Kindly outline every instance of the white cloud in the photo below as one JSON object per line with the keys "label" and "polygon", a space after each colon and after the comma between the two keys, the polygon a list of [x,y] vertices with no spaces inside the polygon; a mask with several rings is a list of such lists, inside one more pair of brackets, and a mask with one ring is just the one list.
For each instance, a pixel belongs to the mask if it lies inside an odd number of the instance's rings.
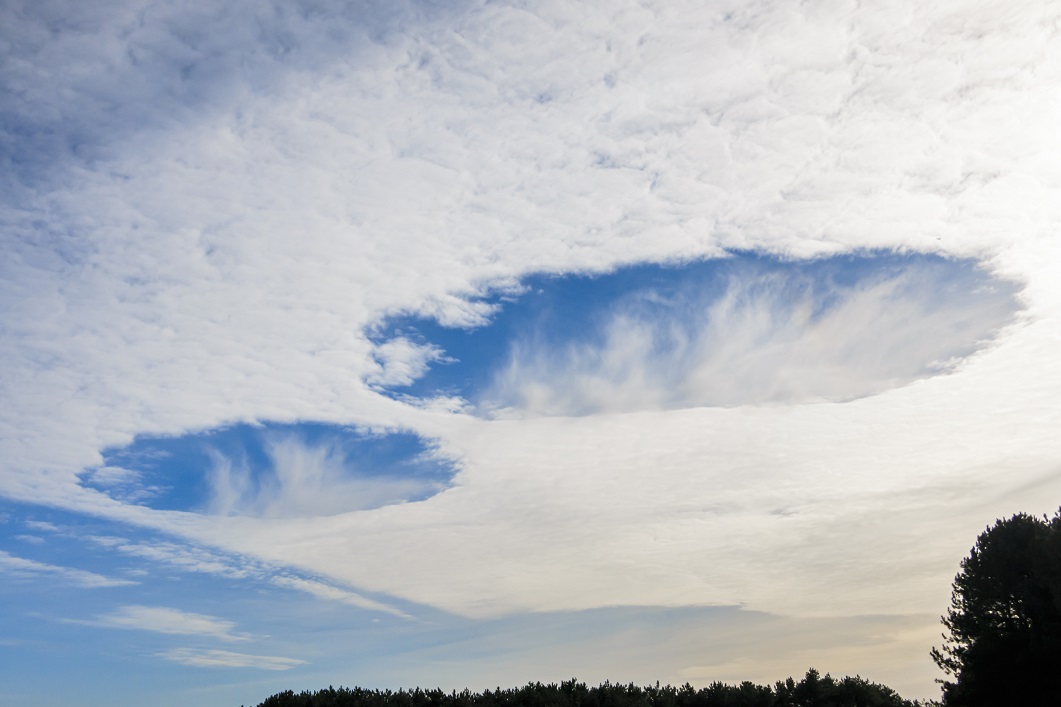
{"label": "white cloud", "polygon": [[108,614],[97,616],[92,625],[108,628],[130,629],[176,635],[192,635],[217,639],[228,642],[244,641],[250,639],[248,635],[233,632],[236,626],[234,622],[206,615],[181,611],[173,608],[132,605],[126,605]]}
{"label": "white cloud", "polygon": [[444,358],[442,351],[437,346],[417,344],[404,337],[398,337],[379,344],[375,348],[374,355],[380,365],[379,373],[370,374],[366,379],[368,383],[384,387],[408,385],[424,375],[431,364],[439,361]]}
{"label": "white cloud", "polygon": [[99,574],[83,570],[34,561],[12,555],[0,549],[0,572],[14,578],[37,579],[45,577],[87,588],[117,587],[137,584],[137,582],[110,578]]}
{"label": "white cloud", "polygon": [[92,483],[106,487],[123,486],[138,484],[142,481],[143,474],[138,471],[121,467],[113,466],[103,466],[89,471],[86,476]]}
{"label": "white cloud", "polygon": [[240,668],[254,668],[275,671],[284,671],[306,663],[306,661],[284,657],[252,655],[221,650],[206,650],[186,648],[178,648],[159,653],[159,657],[175,662],[195,667]]}
{"label": "white cloud", "polygon": [[85,472],[82,477],[84,482],[92,486],[101,488],[111,497],[124,503],[135,504],[142,503],[158,495],[163,490],[159,486],[143,484],[143,473],[135,470],[114,466],[102,466]]}
{"label": "white cloud", "polygon": [[52,523],[44,521],[35,521],[29,520],[24,522],[25,526],[30,529],[53,533],[59,532],[59,527]]}

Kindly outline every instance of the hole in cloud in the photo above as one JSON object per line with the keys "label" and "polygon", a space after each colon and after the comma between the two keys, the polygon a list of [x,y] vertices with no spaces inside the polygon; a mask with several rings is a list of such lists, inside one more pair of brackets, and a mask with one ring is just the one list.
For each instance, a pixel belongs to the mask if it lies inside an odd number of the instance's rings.
{"label": "hole in cloud", "polygon": [[323,424],[267,424],[255,425],[244,424],[177,437],[141,437],[127,447],[105,450],[103,465],[82,473],[82,484],[103,491],[120,500],[168,510],[188,510],[213,514],[276,517],[324,516],[426,499],[445,488],[456,471],[451,460],[443,458],[430,443],[410,433],[375,434],[361,429]]}
{"label": "hole in cloud", "polygon": [[426,405],[442,402],[486,416],[529,415],[581,415],[603,412],[814,401],[842,401],[867,396],[948,371],[991,341],[1019,309],[1016,284],[994,278],[975,262],[920,255],[876,253],[794,262],[749,254],[677,265],[639,265],[602,275],[536,276],[524,280],[522,289],[476,302],[495,309],[487,325],[458,327],[425,317],[399,316],[382,321],[372,333],[380,373],[367,381],[386,394]]}

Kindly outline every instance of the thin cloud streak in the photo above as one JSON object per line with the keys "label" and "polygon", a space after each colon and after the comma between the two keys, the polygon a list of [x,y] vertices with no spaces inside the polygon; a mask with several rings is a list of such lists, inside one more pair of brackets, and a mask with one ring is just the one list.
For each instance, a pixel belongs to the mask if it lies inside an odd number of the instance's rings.
{"label": "thin cloud streak", "polygon": [[412,619],[410,615],[390,605],[370,599],[359,594],[338,588],[322,582],[289,576],[277,576],[270,580],[274,585],[305,592],[320,598],[339,602],[362,609],[386,613],[405,619]]}
{"label": "thin cloud streak", "polygon": [[85,540],[99,546],[111,549],[126,555],[154,561],[182,571],[217,575],[233,579],[250,578],[260,575],[264,570],[260,565],[244,558],[227,557],[185,543],[161,542],[135,542],[126,538],[111,536],[85,536]]}
{"label": "thin cloud streak", "polygon": [[184,635],[208,637],[227,642],[238,642],[250,640],[251,636],[247,634],[233,633],[236,623],[211,616],[183,611],[168,607],[128,605],[119,608],[108,614],[100,615],[87,624],[106,628],[128,629],[174,635]]}
{"label": "thin cloud streak", "polygon": [[163,659],[194,667],[217,668],[253,668],[274,671],[285,671],[306,663],[306,661],[285,657],[254,655],[221,650],[211,650],[184,648],[176,648],[157,654]]}
{"label": "thin cloud streak", "polygon": [[22,579],[40,579],[47,578],[51,581],[59,581],[86,588],[98,588],[128,586],[138,584],[136,581],[110,578],[93,572],[35,561],[13,555],[0,549],[0,572],[11,578]]}

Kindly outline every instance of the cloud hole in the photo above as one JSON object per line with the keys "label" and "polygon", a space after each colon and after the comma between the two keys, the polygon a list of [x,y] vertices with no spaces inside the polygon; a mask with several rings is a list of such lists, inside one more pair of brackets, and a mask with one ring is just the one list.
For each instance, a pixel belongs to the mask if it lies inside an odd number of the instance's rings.
{"label": "cloud hole", "polygon": [[398,432],[379,434],[352,427],[312,423],[265,423],[256,425],[242,424],[175,437],[140,437],[127,447],[104,450],[104,464],[81,474],[82,484],[102,491],[126,503],[136,503],[158,509],[187,510],[212,514],[269,517],[316,517],[428,499],[448,486],[456,469],[430,442],[414,434]]}
{"label": "cloud hole", "polygon": [[390,317],[372,331],[381,370],[370,383],[386,394],[423,404],[441,400],[482,416],[582,415],[655,409],[850,400],[886,391],[916,380],[948,373],[995,338],[1019,311],[1017,284],[995,278],[976,262],[921,255],[871,253],[807,261],[790,261],[743,253],[726,259],[676,264],[639,265],[600,275],[533,276],[523,281],[521,291],[483,300],[496,309],[487,325],[464,328],[440,325],[436,319],[411,316]]}

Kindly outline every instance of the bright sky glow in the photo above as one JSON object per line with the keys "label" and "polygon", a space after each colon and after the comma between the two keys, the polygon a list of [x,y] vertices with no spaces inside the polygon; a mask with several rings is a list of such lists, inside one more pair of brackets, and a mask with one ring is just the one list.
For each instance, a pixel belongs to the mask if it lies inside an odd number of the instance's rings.
{"label": "bright sky glow", "polygon": [[278,690],[335,686],[481,688],[563,679],[651,682],[771,681],[814,668],[884,682],[910,698],[937,696],[930,657],[957,564],[987,523],[1014,512],[1051,513],[1061,504],[1061,131],[1061,6],[1042,2],[763,2],[453,3],[310,0],[14,2],[0,4],[0,600],[0,703],[15,705],[251,704]]}

